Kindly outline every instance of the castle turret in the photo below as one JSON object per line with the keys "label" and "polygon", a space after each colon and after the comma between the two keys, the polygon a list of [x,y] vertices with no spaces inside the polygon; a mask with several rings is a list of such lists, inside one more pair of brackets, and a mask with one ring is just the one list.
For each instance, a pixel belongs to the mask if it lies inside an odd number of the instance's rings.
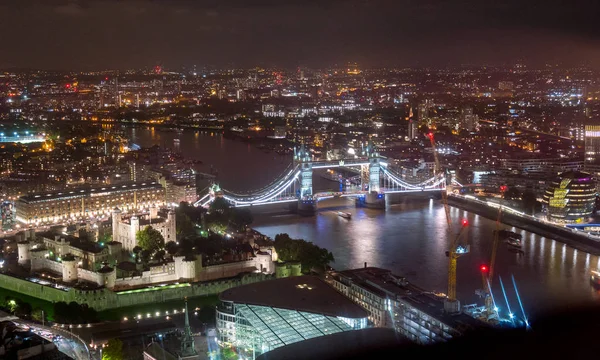
{"label": "castle turret", "polygon": [[119,241],[118,236],[119,229],[119,225],[121,221],[121,212],[119,208],[115,207],[112,212],[112,233],[113,241]]}
{"label": "castle turret", "polygon": [[99,281],[98,285],[100,286],[104,286],[109,289],[110,289],[114,288],[116,279],[116,271],[105,263],[104,264],[102,268],[98,270],[99,277]]}
{"label": "castle turret", "polygon": [[176,241],[176,216],[175,211],[171,209],[171,210],[168,211],[167,220],[167,225],[166,229],[167,231],[167,235],[165,238],[165,242],[172,241]]}
{"label": "castle turret", "polygon": [[22,241],[17,244],[18,250],[18,264],[24,266],[30,264],[30,258],[31,260],[30,253],[31,246],[29,242],[30,241]]}
{"label": "castle turret", "polygon": [[77,263],[75,258],[72,254],[68,254],[63,257],[62,261],[63,269],[62,267],[63,282],[76,282],[78,278]]}
{"label": "castle turret", "polygon": [[130,231],[129,238],[124,245],[125,248],[130,251],[134,249],[133,248],[137,246],[136,234],[140,229],[140,221],[138,217],[139,216],[133,215],[130,219]]}

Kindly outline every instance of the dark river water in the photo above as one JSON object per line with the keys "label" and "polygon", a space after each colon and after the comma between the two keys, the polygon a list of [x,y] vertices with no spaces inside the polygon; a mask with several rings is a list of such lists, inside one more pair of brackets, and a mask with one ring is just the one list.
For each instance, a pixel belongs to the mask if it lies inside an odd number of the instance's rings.
{"label": "dark river water", "polygon": [[[352,220],[343,219],[330,209],[322,209],[316,216],[307,218],[279,212],[256,214],[254,228],[270,237],[284,232],[295,238],[303,238],[330,250],[335,258],[334,268],[339,269],[362,267],[366,261],[368,265],[391,269],[395,273],[406,277],[417,286],[446,293],[448,263],[445,254],[449,241],[443,206],[437,200],[404,198],[399,204],[388,204],[386,211],[354,208],[350,200],[338,200],[337,206],[347,206],[345,210],[353,214]],[[569,306],[598,299],[599,295],[590,285],[589,272],[600,265],[599,257],[572,248],[548,238],[507,226],[503,227],[523,234],[523,255],[509,252],[505,244],[501,244],[498,251],[495,274],[502,277],[513,313],[518,311],[518,306],[511,278],[514,274],[526,313],[535,315],[550,308]],[[133,142],[144,147],[156,144],[179,149],[184,155],[203,161],[207,171],[213,166],[218,171],[221,187],[233,190],[249,190],[267,185],[281,174],[291,161],[291,156],[268,154],[246,143],[225,139],[218,133],[189,131],[179,135],[173,132],[163,132],[142,127],[127,130]],[[472,251],[459,259],[457,293],[463,305],[478,301],[475,291],[483,286],[479,266],[489,261],[490,251],[495,221],[452,207],[451,214],[456,227],[452,232],[457,233],[461,219],[469,219],[467,238]],[[506,310],[497,275],[493,281],[493,289],[499,308]],[[334,188],[336,184],[315,175],[315,191]],[[173,142],[176,137],[181,138],[178,143]]]}

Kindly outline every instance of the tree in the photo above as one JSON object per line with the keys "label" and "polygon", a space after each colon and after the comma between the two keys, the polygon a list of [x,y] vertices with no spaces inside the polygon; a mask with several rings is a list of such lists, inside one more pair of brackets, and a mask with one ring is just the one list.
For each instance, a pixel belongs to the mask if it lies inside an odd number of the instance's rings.
{"label": "tree", "polygon": [[56,322],[61,323],[69,324],[73,323],[77,324],[97,322],[97,313],[95,309],[91,308],[86,304],[79,304],[75,302],[71,302],[67,304],[66,302],[55,302],[54,305],[54,317]]}
{"label": "tree", "polygon": [[237,208],[233,210],[231,218],[231,223],[235,224],[237,228],[241,229],[243,230],[253,222],[253,216],[250,210],[246,208],[237,209]]}
{"label": "tree", "polygon": [[143,249],[139,246],[135,246],[132,250],[135,259],[135,263],[139,263],[141,261],[140,254]]}
{"label": "tree", "polygon": [[122,352],[123,345],[122,341],[118,339],[112,339],[107,342],[107,346],[104,349],[102,353],[102,360],[123,360],[123,350]]}
{"label": "tree", "polygon": [[191,220],[190,220],[189,216],[182,212],[178,214],[177,213],[176,232],[179,239],[183,237],[195,234],[195,227]]}
{"label": "tree", "polygon": [[39,322],[43,322],[45,319],[46,315],[42,309],[40,308],[35,308],[34,310],[33,308],[31,315],[32,319]]}
{"label": "tree", "polygon": [[158,250],[164,248],[165,242],[163,237],[161,233],[150,226],[149,226],[137,232],[136,235],[137,244],[143,249],[149,251],[153,253]]}
{"label": "tree", "polygon": [[150,261],[152,254],[149,250],[142,250],[142,251],[140,254],[140,260],[143,265],[144,268],[146,268]]}
{"label": "tree", "polygon": [[156,253],[154,255],[154,260],[159,261],[164,261],[165,252],[166,251],[161,249],[161,250],[156,251]]}
{"label": "tree", "polygon": [[237,355],[234,350],[228,347],[226,348],[224,348],[221,352],[221,356],[226,360],[232,360],[237,358]]}
{"label": "tree", "polygon": [[112,233],[108,232],[103,233],[98,239],[99,244],[100,243],[104,243],[105,244],[110,242],[113,240],[112,237]]}
{"label": "tree", "polygon": [[284,261],[298,261],[302,264],[302,272],[307,273],[313,270],[317,270],[322,271],[330,263],[335,261],[332,253],[325,249],[302,239],[291,239],[288,234],[278,234],[275,238],[274,245],[280,259]]}
{"label": "tree", "polygon": [[179,251],[179,247],[176,242],[172,241],[170,241],[165,244],[165,248],[168,254],[172,256],[173,256]]}
{"label": "tree", "polygon": [[209,208],[209,212],[215,212],[223,214],[227,214],[228,213],[230,209],[230,205],[227,201],[227,200],[222,197],[216,197],[210,205]]}

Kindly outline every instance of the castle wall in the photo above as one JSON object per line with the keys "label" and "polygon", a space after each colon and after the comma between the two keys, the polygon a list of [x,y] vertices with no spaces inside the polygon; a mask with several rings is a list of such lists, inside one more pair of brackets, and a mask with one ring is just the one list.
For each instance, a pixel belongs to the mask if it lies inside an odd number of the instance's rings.
{"label": "castle wall", "polygon": [[63,271],[63,267],[61,263],[49,259],[43,258],[35,257],[31,259],[31,270],[34,271],[45,269],[49,270],[57,274],[62,275]]}
{"label": "castle wall", "polygon": [[235,276],[243,272],[253,272],[260,268],[260,266],[257,267],[257,263],[254,259],[245,261],[228,263],[224,264],[220,264],[209,266],[203,268],[200,274],[200,281],[208,281],[220,278],[230,277]]}
{"label": "castle wall", "polygon": [[104,280],[104,275],[101,273],[83,269],[78,267],[77,271],[77,275],[80,281],[81,280],[82,280],[98,284],[98,285],[103,286],[105,281]]}
{"label": "castle wall", "polygon": [[153,291],[115,292],[108,289],[91,290],[87,291],[72,289],[64,291],[0,273],[0,283],[3,288],[38,298],[46,301],[55,302],[61,301],[68,302],[75,301],[81,304],[85,303],[98,311],[128,306],[152,303],[157,303],[189,297],[196,297],[216,294],[233,287],[270,279],[274,277],[261,274],[248,274],[241,277],[201,283],[193,283],[188,286],[184,286]]}

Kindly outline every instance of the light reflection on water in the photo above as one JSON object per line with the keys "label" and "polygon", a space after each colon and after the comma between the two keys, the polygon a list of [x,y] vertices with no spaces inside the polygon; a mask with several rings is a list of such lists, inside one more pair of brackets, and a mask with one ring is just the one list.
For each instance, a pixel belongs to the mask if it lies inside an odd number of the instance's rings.
{"label": "light reflection on water", "polygon": [[[309,240],[332,251],[336,260],[333,266],[338,269],[362,267],[365,261],[368,265],[392,269],[395,273],[406,276],[412,282],[424,288],[444,292],[447,286],[447,258],[444,253],[449,243],[443,207],[436,201],[422,200],[389,206],[386,212],[376,210],[347,208],[354,216],[351,221],[338,217],[335,211],[322,210],[315,218],[300,218],[292,216],[278,218],[257,216],[256,221],[257,230],[271,236],[281,233],[288,233],[293,237]],[[590,255],[549,239],[513,227],[513,231],[522,233],[524,256],[509,252],[505,243],[500,243],[497,255],[495,274],[503,279],[512,307],[517,306],[510,276],[514,274],[527,312],[537,312],[547,307],[590,300],[598,297],[589,284]],[[458,260],[457,289],[459,298],[466,304],[478,301],[474,291],[482,286],[479,265],[489,262],[495,221],[452,208],[451,212],[453,221],[457,224],[451,235],[457,235],[459,219],[466,217],[470,223],[467,235],[472,251]],[[501,296],[498,278],[493,280],[493,289],[497,296]]]}
{"label": "light reflection on water", "polygon": [[[448,260],[445,253],[451,238],[459,232],[461,218],[467,218],[470,224],[466,236],[471,246],[471,253],[458,259],[457,294],[465,305],[477,301],[474,291],[482,286],[479,265],[489,262],[495,221],[451,207],[454,228],[448,234],[444,210],[438,200],[405,201],[388,207],[386,211],[353,208],[351,204],[344,211],[352,212],[352,220],[343,219],[334,211],[322,209],[316,217],[302,218],[293,215],[280,217],[255,215],[255,228],[270,236],[287,232],[293,237],[306,239],[332,251],[336,260],[333,266],[339,269],[362,267],[365,261],[370,266],[388,268],[423,288],[446,292]],[[502,277],[513,309],[517,309],[517,304],[513,303],[514,293],[510,276],[514,273],[527,313],[535,313],[546,307],[581,301],[596,299],[599,295],[591,287],[589,281],[589,269],[600,267],[600,258],[523,230],[511,228],[523,235],[523,256],[508,251],[506,244],[501,243],[498,250],[495,274]],[[233,190],[249,190],[263,187],[281,174],[290,162],[290,156],[267,154],[242,142],[224,139],[219,133],[187,131],[180,135],[174,132],[162,132],[155,129],[139,128],[127,130],[134,143],[146,147],[156,144],[171,147],[176,136],[180,138],[180,150],[185,156],[204,161],[204,171],[209,171],[211,163],[219,171],[220,185]],[[321,186],[331,186],[335,183],[325,183],[314,175],[315,190]],[[496,297],[501,296],[498,278],[494,277],[493,288]]]}

